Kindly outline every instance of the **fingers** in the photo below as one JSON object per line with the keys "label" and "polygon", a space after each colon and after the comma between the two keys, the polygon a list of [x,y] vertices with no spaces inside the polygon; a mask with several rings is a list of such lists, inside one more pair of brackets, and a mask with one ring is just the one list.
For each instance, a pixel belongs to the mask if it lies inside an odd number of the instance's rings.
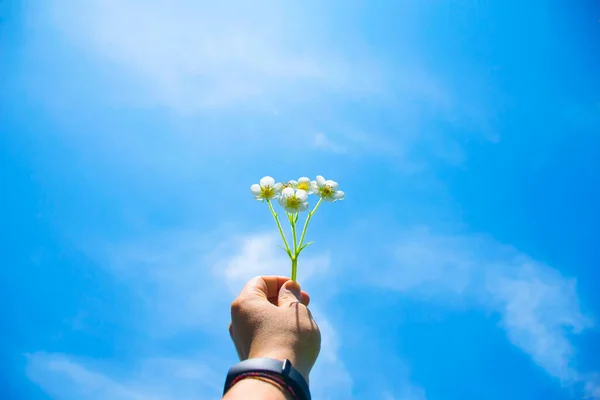
{"label": "fingers", "polygon": [[[308,306],[310,302],[310,297],[308,293],[304,291],[301,291],[301,303],[306,306]],[[268,299],[270,303],[276,306],[278,305],[278,298],[279,296],[278,295],[274,297],[269,297]]]}
{"label": "fingers", "polygon": [[277,276],[259,276],[250,280],[246,285],[240,294],[240,297],[248,298],[249,297],[254,297],[263,298],[267,300],[271,298],[277,298],[279,291],[283,284],[289,280],[289,277]]}
{"label": "fingers", "polygon": [[308,306],[310,302],[310,297],[307,292],[303,291],[301,293],[301,299],[302,297],[301,303],[305,305],[306,306]]}
{"label": "fingers", "polygon": [[308,306],[310,302],[310,296],[305,291],[301,291],[299,283],[290,281],[288,277],[278,276],[257,276],[248,282],[238,297],[245,300],[255,298],[266,299],[272,304],[276,306],[279,304],[282,287],[288,282],[292,282],[287,290],[290,290],[294,296],[295,300],[289,298],[289,301],[300,301],[303,305]]}
{"label": "fingers", "polygon": [[298,283],[290,280],[284,283],[281,287],[278,298],[278,307],[285,307],[290,305],[296,303],[302,302],[302,296],[300,286]]}

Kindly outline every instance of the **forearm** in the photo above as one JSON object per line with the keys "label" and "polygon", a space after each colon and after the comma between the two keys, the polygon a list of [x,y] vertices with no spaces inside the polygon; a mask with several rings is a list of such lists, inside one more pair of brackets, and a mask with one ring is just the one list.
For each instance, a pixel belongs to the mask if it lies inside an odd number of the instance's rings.
{"label": "forearm", "polygon": [[246,378],[235,384],[227,393],[223,398],[223,400],[293,400],[290,394],[284,389],[280,388],[273,384],[256,379],[250,378]]}

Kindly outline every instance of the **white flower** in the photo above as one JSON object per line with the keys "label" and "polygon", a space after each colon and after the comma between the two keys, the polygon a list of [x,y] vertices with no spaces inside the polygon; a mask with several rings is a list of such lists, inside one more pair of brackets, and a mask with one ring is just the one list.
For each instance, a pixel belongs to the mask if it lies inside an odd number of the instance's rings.
{"label": "white flower", "polygon": [[270,200],[278,196],[282,189],[283,185],[280,183],[275,183],[275,179],[269,176],[265,176],[260,180],[260,184],[253,184],[250,189],[256,200]]}
{"label": "white flower", "polygon": [[311,183],[310,179],[306,177],[301,177],[297,181],[293,180],[289,181],[287,185],[284,186],[289,186],[295,189],[298,189],[303,190],[309,194],[313,194],[312,190]]}
{"label": "white flower", "polygon": [[287,182],[283,182],[283,189],[288,188],[293,188],[295,189],[297,185],[297,181],[293,180],[291,180]]}
{"label": "white flower", "polygon": [[286,187],[282,191],[278,201],[281,206],[288,212],[293,213],[300,212],[304,211],[308,209],[308,193],[305,191],[300,189],[296,190],[290,187]]}
{"label": "white flower", "polygon": [[338,189],[338,183],[334,181],[330,180],[325,180],[324,176],[316,176],[316,180],[311,182],[312,191],[316,196],[320,197],[325,201],[330,202],[334,202],[338,200],[343,200],[345,196],[344,192]]}

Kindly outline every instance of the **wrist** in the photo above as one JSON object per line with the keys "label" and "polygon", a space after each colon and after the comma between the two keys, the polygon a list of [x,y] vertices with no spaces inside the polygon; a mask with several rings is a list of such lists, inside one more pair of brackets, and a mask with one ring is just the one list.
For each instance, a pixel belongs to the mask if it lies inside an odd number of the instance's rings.
{"label": "wrist", "polygon": [[293,399],[290,393],[274,384],[267,381],[249,377],[234,384],[224,397],[225,400],[241,399],[254,400],[252,399],[261,400],[293,400]]}
{"label": "wrist", "polygon": [[251,350],[248,359],[257,358],[269,358],[281,361],[289,360],[294,368],[303,376],[307,383],[309,382],[309,376],[312,366],[303,361],[295,352],[287,350],[279,349],[273,349],[264,351],[258,351],[254,352]]}
{"label": "wrist", "polygon": [[276,359],[263,357],[259,358],[251,358],[243,361],[231,367],[228,371],[224,386],[224,394],[226,393],[238,383],[245,379],[252,378],[265,381],[279,387],[280,389],[285,390],[290,394],[292,399],[299,400],[310,400],[311,397],[308,383],[301,373],[292,364],[290,360],[280,361]]}

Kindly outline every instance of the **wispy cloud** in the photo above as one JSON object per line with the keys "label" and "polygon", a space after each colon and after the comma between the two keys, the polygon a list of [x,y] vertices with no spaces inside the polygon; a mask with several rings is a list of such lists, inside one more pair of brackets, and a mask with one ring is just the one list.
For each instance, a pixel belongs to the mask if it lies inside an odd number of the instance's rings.
{"label": "wispy cloud", "polygon": [[390,392],[385,391],[381,397],[384,400],[423,400],[426,398],[423,389],[407,386],[409,387],[403,387],[398,390],[400,393],[399,395],[395,395]]}
{"label": "wispy cloud", "polygon": [[[254,276],[267,274],[289,276],[289,259],[280,247],[281,238],[272,233],[259,233],[237,237],[228,242],[218,253],[215,270],[222,272],[233,294],[237,293],[243,284]],[[303,282],[309,281],[314,274],[323,275],[327,274],[330,264],[330,259],[327,253],[317,255],[306,254],[302,261],[302,267],[298,278]],[[231,257],[223,257],[223,254],[231,254]]]}
{"label": "wispy cloud", "polygon": [[[179,330],[197,327],[207,330],[222,329],[229,317],[228,307],[233,298],[250,278],[259,275],[289,275],[289,259],[278,246],[281,239],[274,234],[261,232],[245,234],[235,234],[230,237],[224,237],[218,232],[207,234],[195,231],[171,231],[145,237],[134,241],[121,243],[98,243],[84,245],[85,252],[103,268],[107,269],[120,281],[126,283],[144,304],[144,313],[160,316],[160,324],[156,328],[163,330]],[[330,260],[327,252],[319,254],[310,254],[303,258],[299,279],[308,283],[316,276],[327,275]]]}
{"label": "wispy cloud", "polygon": [[[251,99],[255,102],[286,98],[293,101],[289,94],[296,98],[312,97],[310,92],[319,87],[321,91],[342,89],[348,91],[360,90],[360,82],[369,86],[365,79],[356,79],[361,68],[359,59],[351,63],[341,55],[332,52],[320,42],[323,36],[307,34],[304,27],[311,17],[304,12],[293,12],[295,5],[266,1],[249,3],[231,2],[194,2],[187,0],[177,0],[168,6],[156,1],[144,2],[136,0],[120,1],[92,1],[85,4],[69,0],[52,0],[43,11],[52,17],[51,24],[62,32],[66,39],[94,58],[108,60],[128,74],[130,78],[142,80],[149,88],[156,101],[164,105],[186,112],[202,108],[240,103]],[[275,103],[267,102],[262,106],[275,107]]]}
{"label": "wispy cloud", "polygon": [[183,400],[202,399],[215,399],[222,389],[220,383],[223,379],[221,372],[223,365],[207,366],[202,358],[188,359],[168,359],[164,358],[146,359],[129,370],[122,366],[96,360],[87,360],[59,353],[42,353],[27,354],[27,376],[56,400],[74,400],[83,398],[93,400],[154,400],[179,399]]}
{"label": "wispy cloud", "polygon": [[395,262],[392,267],[384,272],[384,278],[372,283],[430,301],[442,301],[447,304],[457,301],[467,301],[481,308],[496,311],[502,316],[501,325],[512,343],[530,355],[535,362],[566,385],[581,382],[591,384],[588,375],[578,371],[572,336],[591,326],[591,320],[581,312],[574,279],[564,277],[556,270],[533,259],[509,246],[502,245],[485,236],[446,236],[433,233],[427,228],[420,228],[405,233],[395,245]]}
{"label": "wispy cloud", "polygon": [[502,324],[506,331],[511,342],[531,355],[534,361],[545,369],[552,375],[567,383],[577,382],[581,378],[576,368],[574,347],[568,334],[578,334],[585,328],[590,326],[591,322],[581,313],[574,280],[562,277],[558,272],[533,261],[522,260],[514,276],[501,275],[488,277],[488,290],[503,316]]}
{"label": "wispy cloud", "polygon": [[337,143],[336,143],[323,133],[317,133],[314,138],[313,145],[317,148],[331,151],[335,153],[344,153],[348,150],[346,148]]}
{"label": "wispy cloud", "polygon": [[[219,146],[216,137],[233,137],[250,145],[257,143],[289,146],[293,137],[305,137],[313,132],[338,132],[334,135],[321,133],[311,138],[313,150],[328,149],[337,153],[374,151],[386,154],[414,169],[414,159],[423,167],[425,156],[453,164],[460,164],[466,158],[461,148],[462,135],[453,131],[471,132],[478,136],[487,136],[495,107],[482,108],[479,97],[461,90],[461,86],[448,77],[442,77],[437,69],[420,61],[423,57],[416,52],[397,59],[379,53],[359,37],[349,49],[329,29],[312,23],[316,14],[321,19],[335,21],[335,12],[319,3],[302,2],[285,4],[263,0],[251,4],[227,1],[218,3],[175,0],[167,7],[159,1],[117,0],[80,2],[71,0],[52,0],[28,10],[34,29],[29,51],[37,62],[30,66],[33,70],[41,63],[54,64],[56,71],[68,71],[75,64],[85,69],[76,74],[66,73],[62,77],[76,93],[62,103],[71,104],[81,98],[90,99],[87,92],[99,93],[90,100],[125,109],[147,108],[165,110],[172,116],[168,137],[175,132],[185,132],[186,141],[194,138],[196,151]],[[70,52],[53,51],[52,59],[38,60],[39,48],[47,49],[49,36]],[[36,87],[35,96],[54,102],[56,95],[48,99],[46,94],[56,90]],[[354,32],[358,29],[350,22],[335,29]],[[129,126],[117,135],[136,136]],[[44,83],[60,81],[61,77],[48,78],[44,69]],[[142,135],[138,149],[147,147],[146,135]],[[356,101],[366,98],[370,100],[365,106],[357,107]],[[443,133],[439,126],[451,126],[453,133]],[[63,83],[58,96],[68,96]],[[89,76],[95,76],[104,83],[96,84]]]}
{"label": "wispy cloud", "polygon": [[592,374],[588,376],[587,381],[585,385],[585,394],[587,398],[594,399],[600,399],[600,374],[596,373],[597,374]]}
{"label": "wispy cloud", "polygon": [[[258,233],[240,235],[220,242],[209,236],[186,231],[160,235],[140,242],[119,245],[86,247],[86,251],[140,298],[139,312],[150,316],[135,322],[142,331],[152,331],[157,337],[147,338],[149,349],[159,346],[161,340],[195,328],[213,335],[228,335],[226,328],[229,318],[229,304],[247,280],[259,274],[273,274],[284,275],[288,272],[289,260],[277,246],[278,238],[272,234]],[[133,365],[121,363],[117,360],[101,363],[96,360],[81,360],[71,355],[39,353],[29,355],[28,374],[32,380],[61,400],[75,399],[89,393],[91,399],[113,398],[119,400],[190,398],[215,398],[220,390],[221,374],[228,366],[228,355],[234,353],[221,345],[208,348],[197,342],[196,348],[204,349],[203,358],[220,359],[223,364],[216,369],[210,368],[195,354],[185,355],[176,359],[160,357],[156,355],[144,356]],[[312,381],[313,392],[321,399],[346,399],[351,392],[352,380],[339,354],[339,337],[324,308],[318,307],[312,309],[322,330],[322,354],[316,366]],[[310,281],[312,276],[328,274],[329,256],[323,254],[305,257],[302,264],[303,282]],[[329,288],[316,285],[311,291],[315,297]]]}

